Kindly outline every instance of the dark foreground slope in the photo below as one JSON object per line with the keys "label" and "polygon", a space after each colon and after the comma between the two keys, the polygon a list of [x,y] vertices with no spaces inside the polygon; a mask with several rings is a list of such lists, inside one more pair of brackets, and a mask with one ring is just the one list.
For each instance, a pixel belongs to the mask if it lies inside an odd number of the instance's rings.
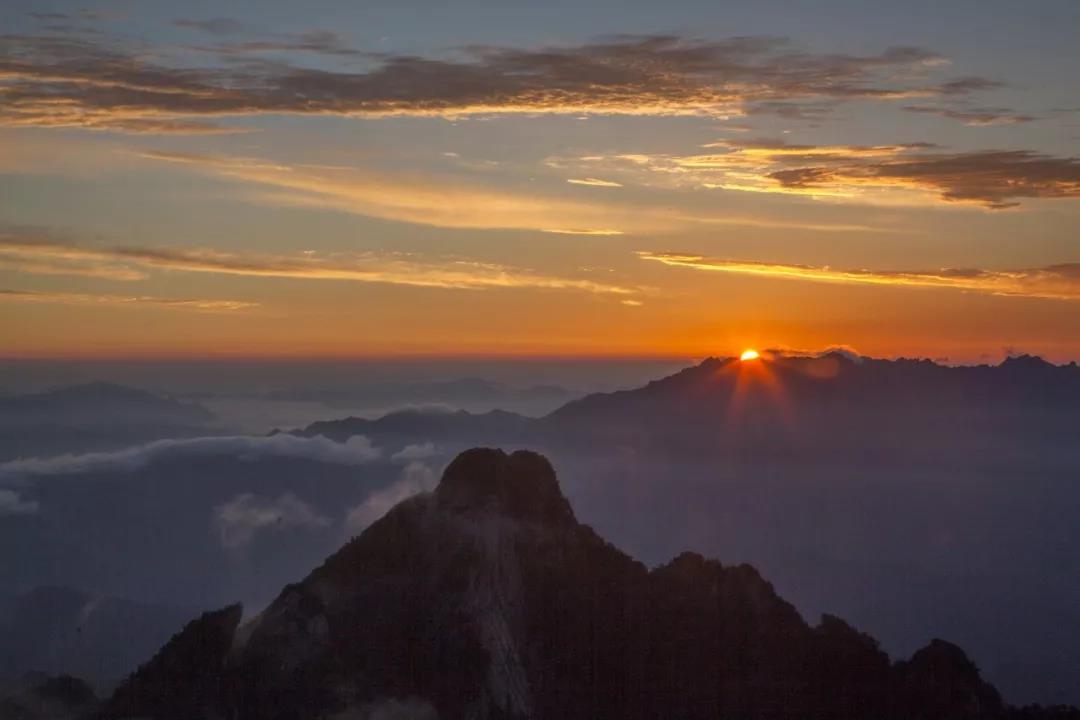
{"label": "dark foreground slope", "polygon": [[464,452],[448,467],[436,491],[404,501],[297,584],[287,586],[267,610],[242,627],[237,606],[206,615],[190,624],[118,690],[102,712],[102,718],[197,718],[278,719],[371,717],[381,709],[424,718],[991,718],[1005,715],[1001,700],[958,647],[937,639],[905,662],[892,663],[872,639],[831,616],[813,628],[750,566],[728,567],[688,552],[652,572],[578,523],[546,459],[534,453],[477,449]]}

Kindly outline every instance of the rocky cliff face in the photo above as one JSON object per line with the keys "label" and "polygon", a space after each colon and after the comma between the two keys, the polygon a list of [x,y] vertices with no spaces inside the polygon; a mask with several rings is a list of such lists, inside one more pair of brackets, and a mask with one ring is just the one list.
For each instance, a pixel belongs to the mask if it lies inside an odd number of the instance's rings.
{"label": "rocky cliff face", "polygon": [[830,616],[813,628],[750,566],[729,567],[688,552],[652,572],[577,522],[548,462],[536,453],[477,449],[462,453],[447,469],[437,490],[401,503],[300,582],[287,587],[265,612],[237,630],[239,608],[229,608],[193,622],[117,692],[101,717],[280,719],[372,717],[377,710],[444,718],[990,718],[1004,713],[1000,699],[958,647],[936,640],[905,663],[892,664],[873,639]]}

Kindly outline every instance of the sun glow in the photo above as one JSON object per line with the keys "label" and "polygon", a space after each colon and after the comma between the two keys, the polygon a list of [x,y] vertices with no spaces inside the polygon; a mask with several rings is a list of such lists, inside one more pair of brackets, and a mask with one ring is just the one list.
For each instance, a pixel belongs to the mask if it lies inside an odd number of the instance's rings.
{"label": "sun glow", "polygon": [[756,350],[752,349],[745,349],[740,356],[740,361],[750,361],[758,359],[760,356]]}

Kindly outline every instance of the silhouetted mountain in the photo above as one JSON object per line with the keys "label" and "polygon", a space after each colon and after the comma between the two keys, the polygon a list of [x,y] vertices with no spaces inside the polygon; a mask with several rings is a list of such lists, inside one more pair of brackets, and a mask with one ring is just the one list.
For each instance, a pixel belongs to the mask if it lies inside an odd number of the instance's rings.
{"label": "silhouetted mountain", "polygon": [[43,392],[0,397],[0,459],[48,455],[67,452],[83,452],[117,447],[153,439],[207,434],[207,426],[215,416],[203,407],[141,390],[104,382],[86,384],[69,386]]}
{"label": "silhouetted mountain", "polygon": [[959,647],[936,640],[905,662],[892,664],[873,639],[830,616],[813,628],[749,565],[730,567],[688,552],[651,572],[577,521],[546,459],[536,453],[475,449],[461,454],[448,466],[436,491],[403,501],[301,581],[287,587],[267,609],[241,628],[236,605],[193,621],[119,689],[102,712],[102,718],[160,718],[224,717],[265,720],[322,717],[373,717],[376,711],[408,707],[414,717],[471,718],[924,718],[928,719],[997,718],[1007,714],[999,698]]}
{"label": "silhouetted mountain", "polygon": [[838,352],[815,358],[763,353],[763,359],[744,363],[734,358],[714,358],[634,390],[589,395],[537,420],[514,418],[492,423],[471,415],[396,415],[355,425],[350,421],[325,423],[306,429],[343,439],[359,431],[392,448],[433,441],[443,455],[485,443],[538,448],[558,463],[579,515],[648,563],[657,563],[686,547],[747,560],[762,568],[800,606],[820,612],[833,608],[873,631],[891,651],[909,655],[919,638],[947,633],[978,654],[988,675],[1011,701],[1080,702],[1074,651],[1080,640],[1074,603],[1080,591],[1075,559],[1080,552],[1080,441],[1080,368],[1020,355],[993,366],[949,367],[926,360],[878,360]]}
{"label": "silhouetted mountain", "polygon": [[39,587],[11,599],[0,615],[0,679],[19,677],[30,671],[51,675],[70,674],[89,680],[98,687],[108,687],[125,677],[191,616],[191,608],[142,603],[120,598],[101,596],[65,587]]}
{"label": "silhouetted mountain", "polygon": [[383,381],[346,388],[336,387],[291,389],[270,393],[267,397],[272,400],[315,401],[332,408],[379,408],[439,406],[481,413],[496,409],[532,414],[544,414],[557,408],[569,400],[582,394],[557,385],[536,385],[525,387],[516,387],[480,378],[461,378],[455,380],[397,383]]}
{"label": "silhouetted mountain", "polygon": [[183,403],[169,397],[157,395],[146,391],[105,382],[84,383],[38,393],[0,397],[0,421],[27,423],[39,422],[77,424],[107,423],[112,424],[136,424],[144,422],[169,422],[179,424],[199,424],[213,420],[213,414],[198,405]]}
{"label": "silhouetted mountain", "polygon": [[[771,457],[853,451],[855,460],[890,454],[931,459],[962,452],[1003,450],[996,433],[1010,433],[1012,449],[1024,440],[1026,450],[1074,448],[1074,424],[1080,404],[1080,366],[1056,366],[1032,356],[1013,357],[996,366],[943,366],[928,360],[879,360],[835,352],[819,357],[768,355],[751,363],[732,358],[713,358],[637,389],[593,394],[570,402],[539,420],[499,411],[485,413],[414,411],[396,412],[374,420],[355,418],[314,423],[297,433],[307,436],[323,435],[340,441],[356,434],[393,440],[420,438],[467,444],[484,442],[593,447],[599,441],[643,443],[651,449],[676,453],[729,451],[743,455],[766,453]],[[851,443],[852,433],[860,435],[858,443]]]}
{"label": "silhouetted mountain", "polygon": [[528,436],[535,424],[534,420],[518,414],[498,410],[477,414],[462,410],[451,412],[432,410],[403,410],[375,419],[351,418],[313,423],[296,434],[308,437],[321,435],[339,442],[356,435],[362,435],[373,440],[400,444],[415,438],[440,442],[470,443],[479,438],[488,438],[487,442],[496,443],[510,442]]}
{"label": "silhouetted mountain", "polygon": [[1018,440],[1026,441],[1025,451],[1068,448],[1075,432],[1073,424],[1080,402],[1080,367],[1056,366],[1028,356],[1012,358],[997,366],[948,367],[925,360],[881,360],[831,353],[821,357],[771,355],[746,363],[734,358],[709,360],[636,390],[592,395],[567,404],[544,419],[546,429],[561,436],[588,434],[591,443],[598,436],[617,442],[643,439],[652,447],[679,452],[723,450],[741,454],[764,453],[774,458],[785,455],[822,455],[842,450],[854,461],[896,454],[908,459],[936,459],[958,453],[1003,450],[998,433],[1008,433],[1013,448]]}

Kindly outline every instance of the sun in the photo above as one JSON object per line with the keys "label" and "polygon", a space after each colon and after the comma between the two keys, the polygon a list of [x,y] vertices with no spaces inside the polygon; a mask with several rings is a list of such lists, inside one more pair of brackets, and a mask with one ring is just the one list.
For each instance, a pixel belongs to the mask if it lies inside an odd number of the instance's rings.
{"label": "sun", "polygon": [[740,361],[750,361],[758,359],[760,356],[757,350],[751,349],[745,349],[740,356]]}

